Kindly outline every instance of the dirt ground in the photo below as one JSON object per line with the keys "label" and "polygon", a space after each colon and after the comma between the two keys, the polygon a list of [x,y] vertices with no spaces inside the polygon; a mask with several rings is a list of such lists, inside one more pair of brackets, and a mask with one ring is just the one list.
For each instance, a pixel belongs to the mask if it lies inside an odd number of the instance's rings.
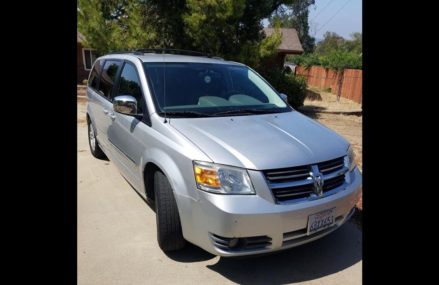
{"label": "dirt ground", "polygon": [[328,111],[330,112],[339,111],[348,113],[349,112],[361,112],[362,108],[360,104],[345,98],[341,97],[337,100],[337,96],[331,93],[320,90],[314,87],[309,87],[307,91],[307,96],[304,103],[304,106],[314,108],[322,112]]}
{"label": "dirt ground", "polygon": [[123,178],[111,161],[94,159],[89,150],[85,117],[86,113],[86,100],[78,99],[78,173],[77,216],[78,233],[77,250],[78,281],[79,285],[147,284],[329,284],[362,284],[362,229],[351,220],[333,233],[317,241],[289,250],[268,255],[243,258],[224,258],[212,255],[190,244],[181,252],[166,254],[157,246],[155,213]]}
{"label": "dirt ground", "polygon": [[[354,150],[358,167],[362,172],[362,126],[361,105],[348,99],[343,98],[337,99],[336,95],[316,89],[312,87],[308,89],[307,97],[304,103],[304,106],[300,108],[301,112],[320,122],[344,137],[350,142]],[[356,207],[362,210],[362,200],[361,198]]]}

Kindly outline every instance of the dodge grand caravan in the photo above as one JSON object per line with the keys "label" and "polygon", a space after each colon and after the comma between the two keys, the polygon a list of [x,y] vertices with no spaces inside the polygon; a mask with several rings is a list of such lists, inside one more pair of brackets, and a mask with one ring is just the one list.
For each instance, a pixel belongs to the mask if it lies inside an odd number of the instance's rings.
{"label": "dodge grand caravan", "polygon": [[158,244],[165,251],[181,249],[188,241],[216,255],[231,256],[265,253],[294,247],[317,239],[337,229],[352,216],[362,188],[362,177],[355,163],[352,148],[346,140],[324,126],[298,112],[286,103],[286,95],[280,94],[266,81],[252,69],[242,64],[194,53],[171,50],[140,50],[135,52],[109,54],[96,59],[89,77],[87,91],[88,100],[87,117],[90,151],[97,158],[108,157],[137,192],[155,206]]}

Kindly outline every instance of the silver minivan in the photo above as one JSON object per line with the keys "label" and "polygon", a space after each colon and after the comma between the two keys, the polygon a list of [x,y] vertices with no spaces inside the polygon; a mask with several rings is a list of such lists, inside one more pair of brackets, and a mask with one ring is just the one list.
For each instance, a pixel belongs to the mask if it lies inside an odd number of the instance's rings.
{"label": "silver minivan", "polygon": [[88,100],[87,117],[91,153],[98,158],[108,157],[137,192],[155,206],[158,244],[164,251],[179,250],[188,241],[216,255],[233,256],[265,253],[294,247],[317,239],[335,230],[350,218],[361,193],[362,177],[355,163],[352,148],[346,140],[331,130],[298,112],[288,105],[284,94],[280,94],[266,81],[252,69],[242,64],[194,53],[169,51],[144,50],[130,53],[109,54],[98,58],[95,62],[89,77],[87,91]]}

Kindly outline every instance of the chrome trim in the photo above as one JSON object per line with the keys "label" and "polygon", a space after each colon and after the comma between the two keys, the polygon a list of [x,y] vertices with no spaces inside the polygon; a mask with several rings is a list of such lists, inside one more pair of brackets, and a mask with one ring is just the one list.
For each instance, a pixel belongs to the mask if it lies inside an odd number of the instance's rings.
{"label": "chrome trim", "polygon": [[344,166],[341,170],[328,174],[324,174],[323,177],[324,180],[335,178],[348,172],[349,169],[345,167]]}
{"label": "chrome trim", "polygon": [[292,196],[290,197],[297,196],[309,193],[310,194],[314,192],[311,190],[307,191],[297,192],[285,194],[278,194],[275,196],[282,197],[287,197]]}
{"label": "chrome trim", "polygon": [[297,169],[296,171],[296,169],[281,171],[273,171],[275,172],[269,171],[269,174],[266,175],[272,175],[288,173],[292,173],[299,172],[308,171],[308,168],[304,168],[302,169]]}
{"label": "chrome trim", "polygon": [[[115,112],[123,114],[132,116],[137,115],[137,101],[133,96],[125,95],[121,95],[123,96],[118,96],[114,98],[113,103],[113,108]],[[113,115],[115,119],[115,115],[110,113],[110,117],[113,119],[112,115]]]}
{"label": "chrome trim", "polygon": [[303,177],[309,175],[309,173],[306,173],[302,174],[290,175],[278,176],[274,176],[274,177],[267,174],[267,178],[270,180],[275,180],[286,179],[290,178]]}
{"label": "chrome trim", "polygon": [[269,183],[271,189],[275,189],[292,187],[310,185],[308,184],[313,184],[313,182],[310,176],[308,176],[305,180],[293,181],[289,182],[285,182]]}
{"label": "chrome trim", "polygon": [[[324,198],[333,195],[346,188],[349,182],[349,170],[350,169],[343,164],[338,164],[335,166],[320,169],[318,165],[326,162],[322,162],[310,165],[306,165],[297,169],[281,171],[273,171],[267,170],[263,172],[268,185],[277,204],[292,204]],[[326,182],[329,180],[342,176],[342,175],[346,176],[344,182],[340,185],[330,190],[324,191]],[[309,173],[292,175],[286,175],[277,177],[273,177],[274,174],[295,173],[293,172],[305,171],[306,169],[310,169]],[[308,190],[302,189],[297,189],[299,192],[292,192],[288,193],[288,188],[306,186],[312,186],[313,189]],[[293,179],[297,177],[304,177],[300,180],[283,182],[273,182],[273,180],[287,179],[292,178]],[[342,167],[341,169],[329,173],[323,174],[322,171],[327,172]],[[293,198],[297,196],[305,195],[309,193],[309,197]],[[284,187],[286,193],[281,193]],[[281,200],[286,199],[289,199],[285,201],[279,201],[279,197]]]}
{"label": "chrome trim", "polygon": [[339,168],[342,166],[344,166],[344,163],[340,163],[342,164],[338,164],[338,165],[327,168],[321,169],[319,170],[322,172],[330,171],[334,169]]}

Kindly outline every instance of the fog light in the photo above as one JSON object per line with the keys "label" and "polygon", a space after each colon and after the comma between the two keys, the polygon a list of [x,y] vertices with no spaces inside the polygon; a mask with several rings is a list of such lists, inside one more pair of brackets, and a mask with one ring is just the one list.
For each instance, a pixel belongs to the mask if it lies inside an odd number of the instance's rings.
{"label": "fog light", "polygon": [[236,247],[238,245],[239,239],[237,238],[232,238],[229,242],[229,247]]}

